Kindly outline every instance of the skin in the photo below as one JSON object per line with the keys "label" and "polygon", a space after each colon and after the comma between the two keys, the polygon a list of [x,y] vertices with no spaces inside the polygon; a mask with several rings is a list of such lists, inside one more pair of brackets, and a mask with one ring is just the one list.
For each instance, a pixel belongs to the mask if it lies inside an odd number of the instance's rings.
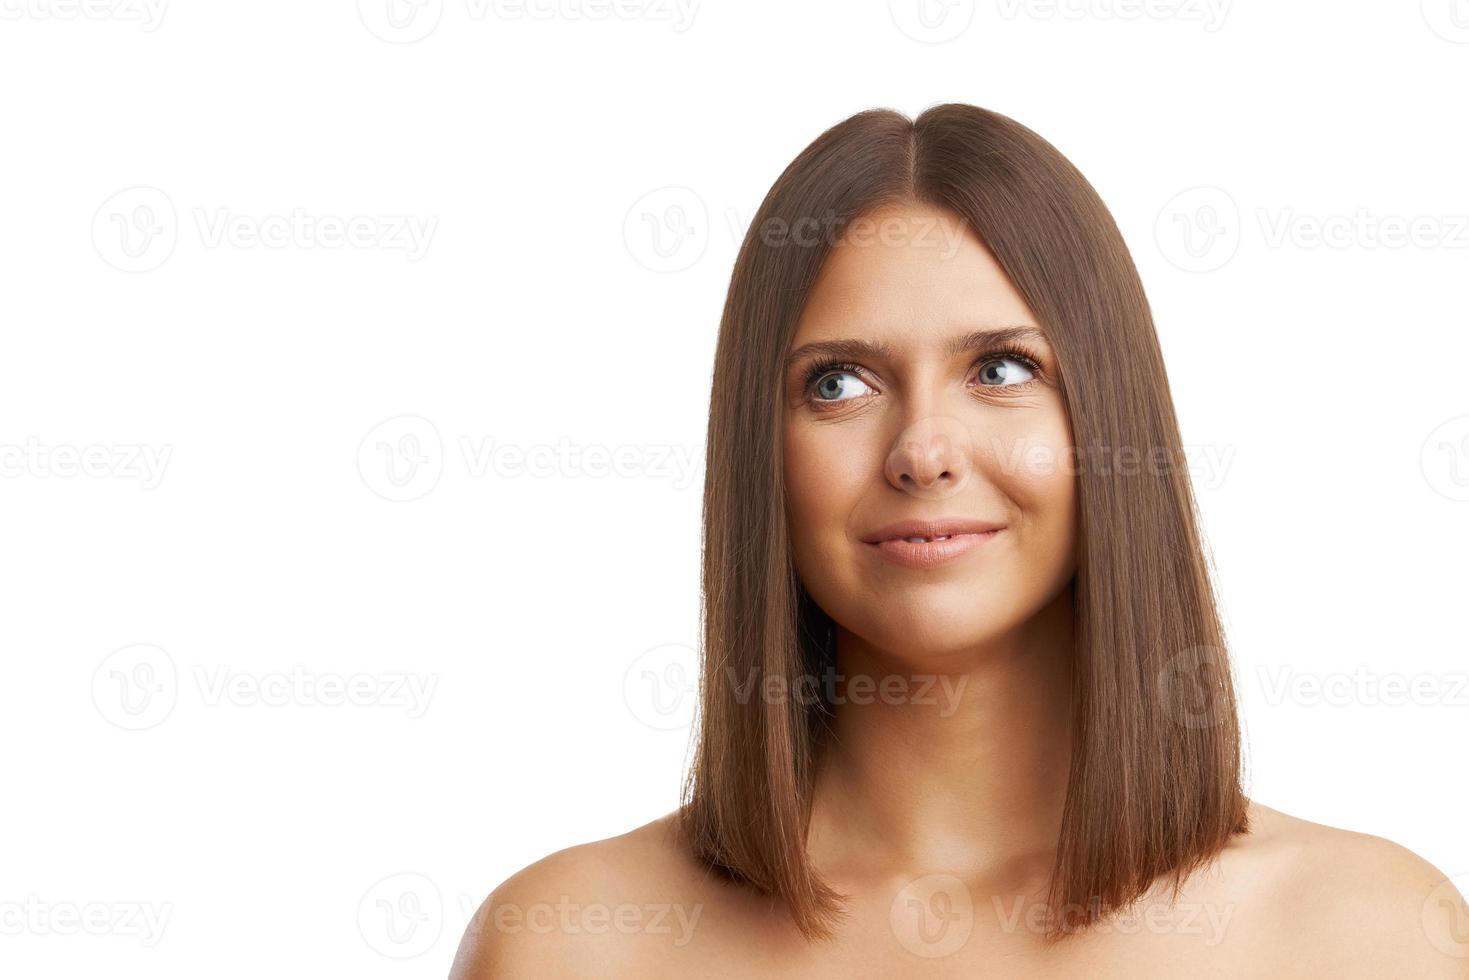
{"label": "skin", "polygon": [[[1129,917],[1048,948],[1035,919],[1058,833],[1069,753],[1070,586],[1076,555],[1075,478],[1062,466],[1020,465],[1028,448],[1064,458],[1070,431],[1054,353],[1043,337],[1023,342],[1038,371],[983,346],[951,354],[948,342],[973,331],[1038,323],[985,246],[947,213],[912,204],[877,213],[895,233],[832,252],[803,312],[792,346],[855,338],[891,348],[807,384],[806,359],[791,363],[783,392],[786,498],[797,570],[806,589],[837,623],[838,663],[845,678],[816,785],[807,850],[821,875],[848,898],[849,913],[831,944],[806,944],[772,903],[703,872],[674,837],[672,813],[619,836],[558,851],[515,874],[490,895],[465,932],[451,978],[592,977],[1273,977],[1469,979],[1469,908],[1443,873],[1406,848],[1385,839],[1304,821],[1250,802],[1252,829],[1187,882],[1175,905],[1160,881]],[[943,516],[979,518],[1005,528],[956,562],[925,569],[902,568],[874,555],[862,537],[895,520]],[[941,678],[921,691],[915,682],[889,696],[857,695],[861,677]]]}

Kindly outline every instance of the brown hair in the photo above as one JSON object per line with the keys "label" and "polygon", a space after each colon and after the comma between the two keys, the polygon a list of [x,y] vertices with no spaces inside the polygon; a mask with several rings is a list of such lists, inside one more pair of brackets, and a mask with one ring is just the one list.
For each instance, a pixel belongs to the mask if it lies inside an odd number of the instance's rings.
{"label": "brown hair", "polygon": [[[781,678],[792,687],[831,663],[830,623],[802,589],[791,558],[782,485],[781,369],[806,298],[832,244],[830,236],[790,240],[799,227],[837,227],[889,205],[911,202],[940,206],[956,215],[986,244],[1039,319],[1056,353],[1075,449],[1163,451],[1176,461],[1182,444],[1149,305],[1124,241],[1100,197],[1076,168],[1043,138],[1006,116],[965,104],[941,104],[912,119],[890,108],[862,111],[824,132],[791,162],[764,197],[734,264],[718,337],[708,428],[703,527],[702,666],[699,727],[677,826],[697,857],[714,870],[784,902],[795,925],[809,939],[829,938],[842,898],[814,872],[805,850],[817,749],[827,705],[739,695],[736,680]],[[1077,470],[1079,545],[1074,589],[1076,633],[1073,744],[1060,837],[1047,900],[1051,941],[1065,934],[1055,910],[1080,908],[1082,928],[1126,907],[1167,873],[1175,890],[1247,826],[1240,772],[1240,736],[1230,668],[1186,467],[1142,467],[1122,480],[1114,469],[1086,465]]]}

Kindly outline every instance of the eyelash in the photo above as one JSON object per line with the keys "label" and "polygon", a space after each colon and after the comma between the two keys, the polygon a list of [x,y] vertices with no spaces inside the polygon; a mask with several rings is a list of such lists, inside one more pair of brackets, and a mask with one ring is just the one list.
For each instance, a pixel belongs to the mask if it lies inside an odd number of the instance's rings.
{"label": "eyelash", "polygon": [[[971,364],[971,368],[995,360],[1008,358],[1018,361],[1032,373],[1032,378],[1014,385],[986,386],[981,387],[1013,390],[1026,388],[1040,379],[1041,367],[1037,357],[1021,347],[1009,346],[986,351]],[[804,386],[804,392],[808,402],[823,404],[838,404],[846,399],[834,401],[815,398],[815,386],[825,375],[835,372],[852,373],[860,376],[864,370],[861,366],[845,361],[828,359],[815,362],[807,369]]]}

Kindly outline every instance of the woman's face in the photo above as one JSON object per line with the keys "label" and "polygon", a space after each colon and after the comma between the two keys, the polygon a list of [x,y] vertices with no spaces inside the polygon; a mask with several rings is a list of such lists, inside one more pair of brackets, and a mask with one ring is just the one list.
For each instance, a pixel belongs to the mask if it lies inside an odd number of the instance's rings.
{"label": "woman's face", "polygon": [[[1057,359],[1027,305],[984,244],[952,214],[922,204],[879,210],[854,226],[830,253],[799,320],[784,376],[784,469],[787,511],[797,572],[810,596],[843,628],[875,647],[899,657],[932,659],[1012,636],[1066,587],[1075,569],[1075,479],[1069,421],[1059,385]],[[894,523],[955,518],[964,532],[926,544],[887,540]],[[1001,338],[986,333],[1017,328],[1027,333]]]}

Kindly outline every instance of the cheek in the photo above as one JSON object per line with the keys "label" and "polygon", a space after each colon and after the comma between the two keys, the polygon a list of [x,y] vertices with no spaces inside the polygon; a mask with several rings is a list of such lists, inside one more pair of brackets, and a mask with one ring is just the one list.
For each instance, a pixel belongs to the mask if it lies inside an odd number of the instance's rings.
{"label": "cheek", "polygon": [[1018,510],[1021,535],[1026,541],[1026,552],[1037,571],[1044,569],[1047,576],[1067,574],[1072,566],[1076,533],[1076,468],[1069,426],[1063,412],[1048,417],[1026,419],[994,445],[1002,450],[985,461],[986,471]]}
{"label": "cheek", "polygon": [[841,544],[850,531],[846,523],[881,467],[874,460],[874,448],[855,430],[839,431],[829,426],[791,424],[785,428],[785,461],[783,467],[788,522],[793,546],[798,558]]}

